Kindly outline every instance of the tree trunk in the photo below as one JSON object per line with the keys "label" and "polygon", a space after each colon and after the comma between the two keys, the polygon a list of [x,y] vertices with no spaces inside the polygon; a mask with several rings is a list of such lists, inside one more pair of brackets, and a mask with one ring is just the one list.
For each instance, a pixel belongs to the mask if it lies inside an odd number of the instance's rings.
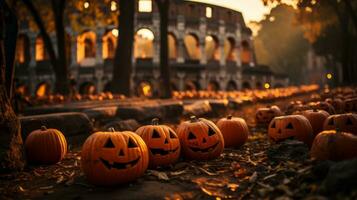
{"label": "tree trunk", "polygon": [[[17,26],[17,24],[8,22],[4,16],[9,16],[10,10],[7,10],[8,7],[1,3],[0,4],[0,72],[0,173],[4,173],[15,170],[22,170],[25,164],[23,149],[23,143],[20,130],[20,124],[18,119],[11,106],[10,100],[7,92],[8,88],[5,87],[10,84],[5,82],[9,81],[12,82],[12,80],[8,80],[5,75],[6,71],[9,67],[4,66],[8,63],[13,63],[14,55],[11,55],[8,57],[5,56],[11,53],[5,53],[5,44],[16,43],[17,32],[12,32],[10,36],[5,34],[9,32],[6,30],[18,30],[12,26]],[[17,21],[15,17],[11,19]],[[8,40],[15,40],[13,41],[6,41]]]}
{"label": "tree trunk", "polygon": [[[63,57],[58,57],[61,59],[57,59],[55,52],[54,47],[49,34],[46,30],[44,23],[39,14],[37,10],[31,0],[22,0],[23,2],[30,12],[35,22],[39,29],[44,42],[45,47],[50,59],[50,62],[53,68],[54,73],[56,78],[55,91],[65,95],[69,93],[69,85],[67,67],[66,65],[63,65],[63,63],[66,63],[66,60],[62,61]],[[57,43],[60,43],[58,50],[59,54],[65,54],[65,47],[62,53],[60,51],[60,46],[66,44],[60,42],[66,40],[61,38],[61,31],[63,32],[63,37],[65,37],[64,33],[63,16],[63,10],[61,15],[61,12],[59,11],[58,17],[54,12],[56,25]],[[57,33],[58,29],[63,29],[58,31],[60,34]],[[61,8],[56,8],[59,9]]]}
{"label": "tree trunk", "polygon": [[161,98],[171,98],[171,85],[170,78],[171,78],[169,62],[168,35],[168,28],[169,0],[156,0],[158,7],[160,15],[160,79],[161,95],[160,93]]}
{"label": "tree trunk", "polygon": [[351,1],[352,0],[343,0],[345,4],[346,8],[346,9],[352,20],[354,27],[355,31],[357,31],[357,15],[356,13],[357,11],[354,11]]}
{"label": "tree trunk", "polygon": [[132,57],[134,37],[134,25],[135,1],[129,1],[125,0],[123,1],[119,1],[120,7],[119,12],[120,10],[119,21],[119,35],[117,44],[118,44],[115,54],[115,57],[113,63],[113,71],[112,88],[112,92],[116,94],[123,94],[127,96],[131,96],[131,84],[132,62]]}

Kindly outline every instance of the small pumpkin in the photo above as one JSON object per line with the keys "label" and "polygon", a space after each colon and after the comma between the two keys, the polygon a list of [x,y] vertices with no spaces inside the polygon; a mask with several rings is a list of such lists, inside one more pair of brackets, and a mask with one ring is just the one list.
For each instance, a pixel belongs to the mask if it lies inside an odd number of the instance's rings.
{"label": "small pumpkin", "polygon": [[309,121],[312,127],[313,131],[314,137],[323,130],[324,123],[326,119],[330,116],[329,113],[323,110],[319,110],[315,109],[314,110],[310,110],[302,111],[301,114],[302,115],[306,117]]}
{"label": "small pumpkin", "polygon": [[357,98],[349,98],[351,99],[346,99],[345,102],[345,112],[357,112]]}
{"label": "small pumpkin", "polygon": [[309,106],[313,109],[324,110],[330,114],[335,114],[335,110],[333,106],[330,104],[326,102],[321,101],[319,102],[313,102],[309,103]]}
{"label": "small pumpkin", "polygon": [[63,159],[67,151],[67,143],[65,137],[59,130],[55,129],[48,129],[44,126],[42,126],[41,129],[33,131],[29,135],[26,139],[25,144],[26,155],[29,162],[39,164],[55,164]]}
{"label": "small pumpkin", "polygon": [[332,160],[336,161],[350,159],[357,157],[357,136],[350,133],[333,130],[327,130],[318,134],[315,139],[312,146],[310,153],[312,157],[318,160]]}
{"label": "small pumpkin", "polygon": [[266,125],[270,123],[273,118],[279,116],[283,115],[283,114],[279,107],[274,105],[275,106],[269,106],[265,108],[259,108],[256,113],[255,116],[256,123],[262,125]]}
{"label": "small pumpkin", "polygon": [[225,147],[238,147],[242,145],[247,141],[249,132],[248,126],[243,118],[233,117],[230,114],[228,117],[220,119],[217,123],[217,127],[219,128],[222,133],[225,143]]}
{"label": "small pumpkin", "polygon": [[334,130],[338,129],[344,132],[349,132],[355,135],[357,135],[357,114],[347,113],[346,114],[342,114],[332,115],[327,118],[324,123],[323,129],[326,130]]}
{"label": "small pumpkin", "polygon": [[180,142],[176,133],[169,127],[165,125],[159,125],[159,119],[156,118],[152,120],[152,125],[143,126],[136,130],[136,133],[143,139],[147,146],[149,151],[149,167],[153,168],[164,165],[168,165],[176,163],[179,158],[180,154]]}
{"label": "small pumpkin", "polygon": [[197,119],[195,116],[192,116],[190,120],[180,124],[177,130],[177,133],[181,143],[182,152],[184,156],[188,159],[192,159],[203,160],[213,159],[219,157],[223,151],[224,147],[224,140],[221,132],[216,125],[212,122],[206,119],[202,118]]}
{"label": "small pumpkin", "polygon": [[278,142],[282,140],[293,138],[303,142],[308,145],[311,146],[311,145],[313,141],[313,132],[312,127],[310,123],[306,117],[299,115],[290,115],[286,116],[282,116],[274,118],[269,125],[268,130],[268,137],[274,141]]}
{"label": "small pumpkin", "polygon": [[112,185],[130,182],[143,175],[149,164],[149,158],[147,146],[140,136],[130,131],[117,132],[113,129],[107,132],[97,132],[88,137],[82,148],[81,157],[81,167],[89,182],[95,185]]}
{"label": "small pumpkin", "polygon": [[343,107],[345,107],[345,103],[342,99],[336,98],[333,99],[329,98],[324,101],[332,105],[334,108],[337,114],[338,113],[343,113],[345,108]]}

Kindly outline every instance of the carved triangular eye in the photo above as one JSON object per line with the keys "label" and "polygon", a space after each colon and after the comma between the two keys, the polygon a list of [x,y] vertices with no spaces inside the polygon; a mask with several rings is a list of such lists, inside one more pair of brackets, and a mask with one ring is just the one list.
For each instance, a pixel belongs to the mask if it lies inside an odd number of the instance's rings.
{"label": "carved triangular eye", "polygon": [[128,148],[133,148],[137,147],[137,145],[135,141],[130,137],[129,136],[128,144]]}
{"label": "carved triangular eye", "polygon": [[169,132],[170,134],[170,138],[177,138],[175,134],[170,130]]}
{"label": "carved triangular eye", "polygon": [[346,125],[353,125],[353,123],[351,119],[349,117],[346,122]]}
{"label": "carved triangular eye", "polygon": [[332,125],[330,126],[334,125],[334,120],[335,119],[331,118],[328,123],[328,125]]}
{"label": "carved triangular eye", "polygon": [[273,122],[271,126],[271,128],[276,128],[275,122]]}
{"label": "carved triangular eye", "polygon": [[286,127],[286,129],[293,129],[293,127],[292,123],[289,123]]}
{"label": "carved triangular eye", "polygon": [[208,132],[208,136],[212,136],[213,135],[217,133],[210,127],[209,126]]}
{"label": "carved triangular eye", "polygon": [[160,134],[154,129],[153,133],[152,134],[152,138],[160,138]]}
{"label": "carved triangular eye", "polygon": [[121,149],[119,152],[119,156],[124,156],[124,151]]}
{"label": "carved triangular eye", "polygon": [[115,146],[112,141],[111,138],[108,138],[104,146],[104,148],[115,148]]}
{"label": "carved triangular eye", "polygon": [[191,131],[188,136],[188,138],[189,140],[196,139],[196,137]]}

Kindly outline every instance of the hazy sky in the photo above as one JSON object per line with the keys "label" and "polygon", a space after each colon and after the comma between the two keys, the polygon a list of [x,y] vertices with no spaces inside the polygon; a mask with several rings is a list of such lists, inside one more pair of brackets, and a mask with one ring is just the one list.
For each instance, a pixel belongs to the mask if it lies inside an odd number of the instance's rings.
{"label": "hazy sky", "polygon": [[[246,22],[253,21],[259,21],[263,18],[265,14],[268,14],[272,6],[267,7],[263,5],[262,1],[260,0],[189,0],[191,1],[202,2],[221,6],[230,8],[236,10],[241,11],[244,17]],[[293,1],[291,0],[285,0],[288,1]]]}

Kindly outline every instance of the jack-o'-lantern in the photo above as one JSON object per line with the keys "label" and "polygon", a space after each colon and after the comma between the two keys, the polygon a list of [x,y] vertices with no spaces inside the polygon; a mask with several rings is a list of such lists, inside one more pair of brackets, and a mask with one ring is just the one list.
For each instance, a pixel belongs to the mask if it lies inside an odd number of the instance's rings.
{"label": "jack-o'-lantern", "polygon": [[322,132],[317,135],[314,141],[310,152],[312,157],[321,160],[333,160],[335,161],[356,158],[357,156],[357,136],[350,133],[333,130],[327,130]]}
{"label": "jack-o'-lantern", "polygon": [[223,151],[224,147],[224,140],[221,132],[216,125],[212,122],[208,120],[201,118],[197,119],[196,117],[192,116],[190,120],[180,124],[177,130],[177,133],[181,143],[181,147],[183,155],[188,159],[192,159],[203,160],[218,158]]}
{"label": "jack-o'-lantern", "polygon": [[357,112],[357,98],[353,98],[349,99],[346,99],[345,102],[345,112]]}
{"label": "jack-o'-lantern", "polygon": [[255,116],[256,123],[260,125],[268,125],[274,117],[280,116],[283,115],[283,114],[279,107],[274,105],[275,106],[271,106],[264,108],[259,108],[256,113]]}
{"label": "jack-o'-lantern", "polygon": [[355,134],[353,135],[357,135],[357,114],[347,113],[348,114],[344,114],[332,115],[330,116],[325,120],[323,129],[326,130],[334,130],[338,129],[344,132],[349,132]]}
{"label": "jack-o'-lantern", "polygon": [[148,166],[149,158],[147,146],[140,136],[130,131],[116,132],[113,128],[108,132],[97,132],[88,137],[82,148],[81,157],[81,167],[89,182],[96,185],[112,185],[124,183],[135,180],[137,178],[143,175]]}
{"label": "jack-o'-lantern", "polygon": [[179,159],[180,151],[180,142],[176,133],[169,127],[165,125],[159,125],[159,119],[156,118],[152,120],[152,125],[143,126],[139,128],[136,132],[145,142],[148,148],[149,152],[149,167],[154,168],[158,166],[167,165],[175,163]]}
{"label": "jack-o'-lantern", "polygon": [[343,100],[338,98],[333,99],[329,98],[325,100],[325,101],[333,106],[337,114],[338,113],[343,113],[345,108],[344,109],[345,105],[345,104]]}
{"label": "jack-o'-lantern", "polygon": [[302,111],[301,114],[302,115],[306,117],[309,121],[312,127],[313,131],[314,137],[323,130],[323,126],[325,121],[330,115],[326,111],[322,110],[318,110],[314,109],[315,110],[310,110]]}
{"label": "jack-o'-lantern", "polygon": [[25,144],[26,155],[29,162],[40,164],[55,164],[63,159],[67,151],[67,143],[65,138],[63,134],[59,130],[55,129],[48,129],[44,126],[42,126],[41,129],[33,131],[29,135],[26,139]]}
{"label": "jack-o'-lantern", "polygon": [[268,134],[270,139],[277,142],[287,139],[296,139],[303,142],[308,145],[311,146],[313,139],[313,131],[310,123],[306,117],[299,115],[290,115],[286,116],[282,116],[274,118],[269,125],[268,130]]}
{"label": "jack-o'-lantern", "polygon": [[247,125],[244,119],[236,117],[232,117],[230,114],[227,118],[223,118],[221,119],[217,122],[217,126],[220,130],[222,133],[225,143],[225,147],[238,147],[242,145],[246,142],[248,138],[249,130]]}
{"label": "jack-o'-lantern", "polygon": [[335,114],[335,110],[333,106],[330,104],[326,102],[321,102],[321,101],[319,102],[313,102],[309,103],[309,106],[313,109],[324,110],[330,114]]}
{"label": "jack-o'-lantern", "polygon": [[302,111],[310,109],[311,108],[307,105],[305,105],[300,101],[293,101],[291,102],[290,102],[286,110],[287,115],[288,114],[291,114],[298,111]]}

